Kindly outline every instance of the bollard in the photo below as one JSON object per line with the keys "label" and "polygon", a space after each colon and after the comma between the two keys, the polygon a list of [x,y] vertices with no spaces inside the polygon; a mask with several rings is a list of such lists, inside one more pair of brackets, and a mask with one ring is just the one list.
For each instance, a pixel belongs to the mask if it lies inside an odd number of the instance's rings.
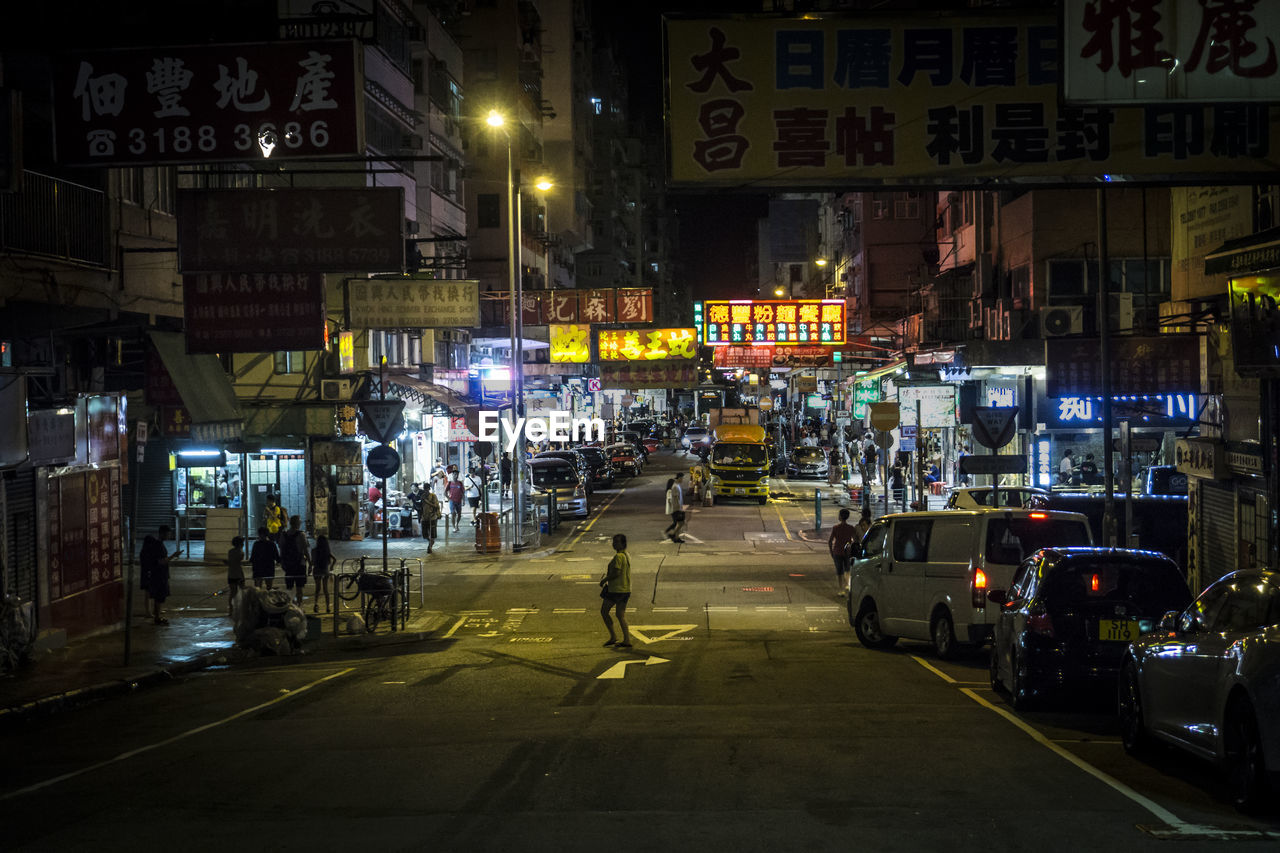
{"label": "bollard", "polygon": [[821,493],[820,489],[815,488],[814,498],[815,532],[820,532],[822,528],[822,516]]}

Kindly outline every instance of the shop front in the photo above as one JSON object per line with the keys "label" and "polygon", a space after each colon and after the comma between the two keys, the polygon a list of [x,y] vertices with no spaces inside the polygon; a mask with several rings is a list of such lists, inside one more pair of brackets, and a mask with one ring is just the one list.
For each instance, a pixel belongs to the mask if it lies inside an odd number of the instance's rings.
{"label": "shop front", "polygon": [[1230,571],[1264,564],[1273,542],[1273,508],[1268,493],[1263,454],[1259,443],[1225,442],[1218,437],[1177,440],[1175,458],[1178,471],[1187,475],[1189,500],[1188,539],[1188,579],[1193,591],[1199,591]]}

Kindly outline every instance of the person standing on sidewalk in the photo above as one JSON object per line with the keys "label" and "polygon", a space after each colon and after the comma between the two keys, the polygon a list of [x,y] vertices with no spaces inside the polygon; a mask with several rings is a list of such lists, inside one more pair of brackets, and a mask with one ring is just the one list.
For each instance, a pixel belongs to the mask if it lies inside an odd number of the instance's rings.
{"label": "person standing on sidewalk", "polygon": [[[617,534],[613,537],[612,544],[616,552],[600,582],[602,603],[601,608],[602,619],[609,633],[609,640],[603,645],[607,647],[628,648],[632,646],[626,615],[626,608],[631,590],[630,560],[626,550],[627,544],[626,535]],[[618,641],[609,612],[612,608],[615,612],[622,634],[622,641]]]}
{"label": "person standing on sidewalk", "polygon": [[307,564],[309,560],[310,550],[306,534],[301,528],[300,516],[295,515],[290,517],[288,530],[281,536],[280,561],[284,574],[286,590],[295,589],[295,602],[301,608],[307,576]]}
{"label": "person standing on sidewalk", "polygon": [[442,515],[441,502],[433,491],[426,491],[423,496],[422,523],[423,535],[428,541],[427,553],[431,554],[437,537],[437,524]]}
{"label": "person standing on sidewalk", "polygon": [[838,515],[838,522],[832,527],[828,541],[828,547],[834,563],[837,577],[838,595],[845,596],[845,575],[849,567],[851,546],[855,539],[857,528],[847,522],[851,512],[846,508],[842,508]]}
{"label": "person standing on sidewalk", "polygon": [[228,600],[228,611],[231,616],[235,596],[245,588],[245,577],[243,564],[244,556],[244,537],[236,536],[232,540],[227,556]]}
{"label": "person standing on sidewalk", "polygon": [[275,569],[275,565],[281,560],[278,548],[273,540],[267,527],[263,526],[258,529],[258,538],[251,549],[250,558],[253,580],[255,588],[260,588],[264,587],[269,590],[273,588]]}
{"label": "person standing on sidewalk", "polygon": [[479,469],[474,466],[468,472],[465,487],[465,496],[472,513],[471,522],[473,526],[477,524],[477,519],[480,509],[482,489],[481,482],[483,478]]}
{"label": "person standing on sidewalk", "polygon": [[286,529],[288,517],[283,507],[278,503],[278,499],[272,494],[268,494],[266,498],[266,505],[264,509],[262,525],[266,527],[273,541],[279,546],[281,533]]}
{"label": "person standing on sidewalk", "polygon": [[512,461],[509,453],[504,452],[499,463],[499,469],[501,492],[500,491],[501,499],[505,499],[509,496],[512,480]]}
{"label": "person standing on sidewalk", "polygon": [[331,605],[329,588],[332,568],[336,561],[332,554],[327,535],[319,534],[316,538],[316,542],[311,554],[311,568],[316,587],[313,599],[313,613],[318,611],[319,600],[322,593],[325,601],[325,613],[329,612]]}
{"label": "person standing on sidewalk", "polygon": [[169,625],[168,620],[161,616],[161,606],[168,597],[170,576],[169,560],[181,553],[177,548],[170,556],[164,543],[168,536],[170,529],[167,525],[161,525],[157,531],[158,536],[147,535],[144,540],[139,556],[141,586],[151,600],[154,625]]}

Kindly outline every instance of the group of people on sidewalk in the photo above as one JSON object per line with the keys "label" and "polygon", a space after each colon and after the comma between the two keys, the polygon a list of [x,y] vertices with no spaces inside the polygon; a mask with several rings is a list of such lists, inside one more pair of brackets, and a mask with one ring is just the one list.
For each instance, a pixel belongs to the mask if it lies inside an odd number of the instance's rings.
{"label": "group of people on sidewalk", "polygon": [[[310,545],[299,515],[289,517],[288,528],[274,539],[266,525],[258,528],[258,536],[248,553],[251,575],[255,588],[273,589],[277,564],[283,569],[285,588],[294,592],[295,602],[301,607],[308,578],[314,578],[313,612],[318,612],[320,598],[324,597],[326,613],[331,609],[330,578],[335,561],[327,536],[323,534],[317,536],[314,546]],[[244,539],[238,536],[233,539],[227,555],[229,608],[237,593],[245,587],[246,581],[244,570]]]}

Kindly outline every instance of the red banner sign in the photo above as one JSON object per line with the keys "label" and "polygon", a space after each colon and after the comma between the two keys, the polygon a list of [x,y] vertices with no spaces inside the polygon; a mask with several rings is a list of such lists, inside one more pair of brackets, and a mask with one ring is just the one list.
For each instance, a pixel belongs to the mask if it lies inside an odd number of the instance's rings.
{"label": "red banner sign", "polygon": [[238,161],[364,154],[360,131],[365,95],[355,42],[343,40],[146,48],[72,53],[54,66],[53,85],[57,156],[60,163],[99,166],[168,162]]}
{"label": "red banner sign", "polygon": [[234,353],[309,350],[323,349],[325,320],[324,277],[319,273],[209,273],[184,276],[184,309],[188,353]]}
{"label": "red banner sign", "polygon": [[49,551],[50,599],[54,601],[121,578],[121,562],[118,544],[120,535],[120,471],[115,468],[103,468],[50,479],[48,494],[50,528]]}
{"label": "red banner sign", "polygon": [[[522,322],[526,325],[606,323],[648,323],[654,320],[653,293],[650,288],[623,288],[617,289],[524,291],[522,295]],[[508,302],[503,302],[503,322],[509,322]]]}

